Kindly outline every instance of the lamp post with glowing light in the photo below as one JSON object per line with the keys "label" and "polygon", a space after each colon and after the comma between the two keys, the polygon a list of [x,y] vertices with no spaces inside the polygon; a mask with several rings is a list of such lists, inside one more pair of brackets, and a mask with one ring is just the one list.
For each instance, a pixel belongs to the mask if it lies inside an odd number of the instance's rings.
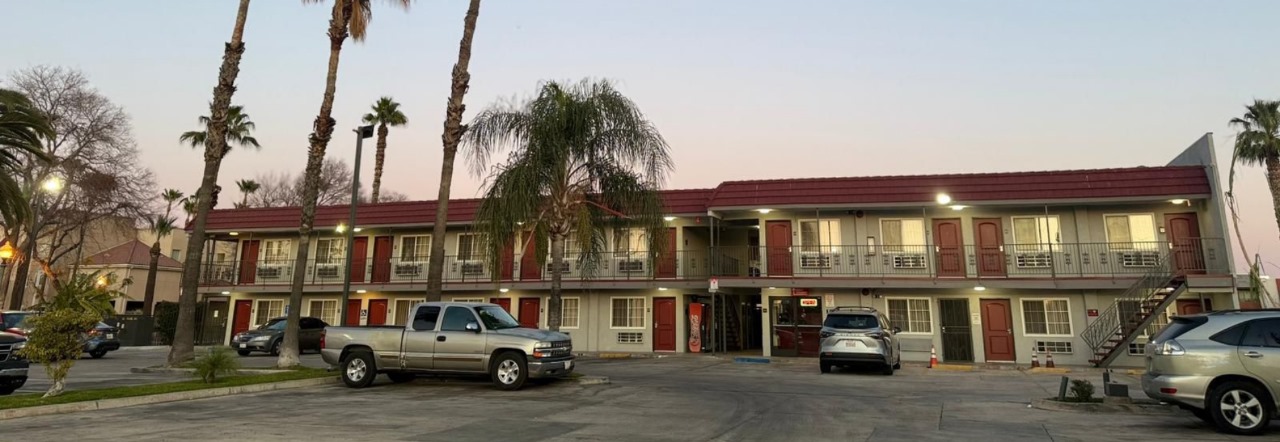
{"label": "lamp post with glowing light", "polygon": [[368,125],[355,128],[356,138],[356,146],[351,189],[351,196],[348,221],[345,226],[340,225],[339,233],[345,233],[345,260],[343,281],[344,281],[341,299],[339,325],[344,326],[350,326],[359,324],[347,324],[348,312],[348,303],[350,295],[353,252],[354,233],[356,229],[356,213],[359,195],[359,178],[361,162],[362,146],[363,139],[372,137],[374,133],[374,126]]}
{"label": "lamp post with glowing light", "polygon": [[[64,186],[63,180],[56,176],[50,176],[39,185],[41,191],[32,196],[30,203],[32,215],[32,227],[29,240],[26,248],[23,252],[24,256],[23,264],[18,267],[19,277],[25,278],[31,262],[34,257],[41,227],[40,219],[43,214],[41,210],[46,204],[37,202],[44,199],[40,197],[41,193],[48,195],[55,195],[61,192]],[[24,283],[15,285],[8,301],[10,310],[18,310],[22,308],[22,298],[24,294],[26,285]]]}
{"label": "lamp post with glowing light", "polygon": [[6,294],[9,277],[7,270],[8,270],[8,264],[16,254],[16,251],[7,239],[0,245],[0,295]]}

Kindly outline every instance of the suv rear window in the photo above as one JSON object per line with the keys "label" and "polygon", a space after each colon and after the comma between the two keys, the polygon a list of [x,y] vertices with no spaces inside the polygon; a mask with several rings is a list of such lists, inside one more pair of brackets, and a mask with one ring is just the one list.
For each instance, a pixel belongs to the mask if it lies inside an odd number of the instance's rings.
{"label": "suv rear window", "polygon": [[1196,317],[1174,317],[1167,326],[1151,337],[1151,341],[1174,339],[1206,323],[1208,318],[1201,316]]}
{"label": "suv rear window", "polygon": [[879,322],[874,315],[840,315],[832,314],[827,317],[823,325],[830,328],[843,329],[870,329],[879,327]]}

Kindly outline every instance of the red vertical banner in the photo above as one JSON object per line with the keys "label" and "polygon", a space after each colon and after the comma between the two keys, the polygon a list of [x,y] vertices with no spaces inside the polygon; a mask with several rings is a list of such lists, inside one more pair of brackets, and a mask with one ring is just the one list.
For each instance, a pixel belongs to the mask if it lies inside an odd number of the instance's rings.
{"label": "red vertical banner", "polygon": [[701,353],[702,318],[703,314],[703,304],[699,303],[693,303],[689,305],[689,319],[690,323],[689,332],[689,351],[695,353]]}

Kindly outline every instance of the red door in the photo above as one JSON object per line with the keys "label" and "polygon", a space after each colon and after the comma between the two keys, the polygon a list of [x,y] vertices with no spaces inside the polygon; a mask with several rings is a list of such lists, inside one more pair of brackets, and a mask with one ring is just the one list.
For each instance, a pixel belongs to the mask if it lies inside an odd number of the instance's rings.
{"label": "red door", "polygon": [[367,325],[383,325],[386,323],[386,319],[388,307],[388,300],[384,299],[371,299],[369,301]]}
{"label": "red door", "polygon": [[675,298],[654,298],[653,312],[654,316],[653,335],[653,351],[676,351],[676,317]]}
{"label": "red door", "polygon": [[542,271],[539,265],[539,260],[536,254],[537,249],[536,238],[532,238],[526,237],[533,234],[530,232],[525,232],[523,240],[525,244],[524,251],[521,260],[521,280],[537,280],[541,279]]}
{"label": "red door", "polygon": [[1212,305],[1211,300],[1205,298],[1203,306],[1200,300],[1179,300],[1176,302],[1177,308],[1177,315],[1192,315],[1205,312],[1206,311],[1212,311]]}
{"label": "red door", "polygon": [[250,328],[250,324],[252,312],[252,300],[237,300],[235,303],[232,332],[233,335],[246,331]]}
{"label": "red door", "polygon": [[529,328],[538,328],[540,315],[540,298],[519,298],[519,321],[522,327]]}
{"label": "red door", "polygon": [[1012,330],[1012,321],[1010,301],[1006,299],[984,299],[980,301],[983,328],[983,333],[986,361],[998,361],[1011,362],[1016,360],[1014,341]]}
{"label": "red door", "polygon": [[1165,220],[1168,240],[1176,269],[1186,273],[1204,273],[1205,268],[1204,255],[1198,225],[1198,221],[1195,213],[1179,213],[1175,214],[1165,214]]}
{"label": "red door", "polygon": [[376,283],[386,283],[390,281],[391,271],[392,243],[392,236],[379,236],[374,239],[374,244],[372,268],[372,277],[371,282]]}
{"label": "red door", "polygon": [[973,220],[977,245],[978,263],[978,274],[985,277],[998,276],[1006,276],[1006,265],[1003,244],[1003,231],[1001,218],[976,218]]}
{"label": "red door", "polygon": [[501,257],[501,269],[500,280],[512,280],[514,275],[514,256],[515,254],[514,239],[505,245]]}
{"label": "red door", "polygon": [[490,298],[490,303],[499,305],[502,308],[509,313],[511,312],[511,300],[508,298]]}
{"label": "red door", "polygon": [[252,284],[255,282],[260,242],[257,240],[247,240],[242,243],[239,280],[239,284]]}
{"label": "red door", "polygon": [[362,307],[362,300],[356,299],[349,299],[347,305],[346,321],[345,326],[360,326],[360,315]]}
{"label": "red door", "polygon": [[677,237],[675,228],[666,228],[666,244],[665,249],[658,258],[656,273],[656,278],[675,278],[677,275]]}
{"label": "red door", "polygon": [[792,240],[791,221],[766,221],[766,239],[768,276],[792,276],[792,256],[791,252]]}
{"label": "red door", "polygon": [[962,277],[966,276],[962,242],[961,223],[959,219],[936,219],[933,224],[935,248],[937,255],[937,277]]}
{"label": "red door", "polygon": [[353,283],[361,283],[365,282],[367,259],[367,255],[368,237],[359,237],[354,239],[352,247],[352,251],[351,274],[350,278]]}

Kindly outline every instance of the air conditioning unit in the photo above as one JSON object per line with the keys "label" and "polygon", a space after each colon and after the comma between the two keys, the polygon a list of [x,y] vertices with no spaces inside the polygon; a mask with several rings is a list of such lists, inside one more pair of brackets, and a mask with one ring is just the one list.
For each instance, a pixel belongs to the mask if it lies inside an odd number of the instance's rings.
{"label": "air conditioning unit", "polygon": [[[570,263],[567,261],[563,261],[560,267],[560,273],[564,274],[568,274],[570,271]],[[546,270],[548,273],[552,273],[556,271],[555,268],[554,263],[548,262],[546,265]]]}
{"label": "air conditioning unit", "polygon": [[892,267],[896,269],[923,269],[927,267],[926,257],[923,255],[893,255],[892,260]]}
{"label": "air conditioning unit", "polygon": [[1048,268],[1052,266],[1052,254],[1047,252],[1036,252],[1034,253],[1018,253],[1016,256],[1016,268]]}
{"label": "air conditioning unit", "polygon": [[622,257],[619,258],[615,258],[615,266],[619,274],[620,273],[645,273],[645,259]]}
{"label": "air conditioning unit", "polygon": [[323,279],[335,279],[340,277],[341,273],[341,266],[334,264],[317,264],[315,271],[315,277]]}
{"label": "air conditioning unit", "polygon": [[284,267],[280,266],[260,266],[257,270],[257,276],[261,278],[270,279],[279,278],[283,276],[284,272]]}
{"label": "air conditioning unit", "polygon": [[473,260],[461,261],[461,274],[466,275],[483,275],[486,271],[485,265],[483,261]]}
{"label": "air conditioning unit", "polygon": [[1153,267],[1158,265],[1159,255],[1157,251],[1129,251],[1121,253],[1121,263],[1123,267]]}
{"label": "air conditioning unit", "polygon": [[818,252],[801,252],[800,257],[800,264],[801,268],[831,268],[832,257],[831,255]]}
{"label": "air conditioning unit", "polygon": [[420,263],[399,263],[395,265],[394,273],[396,277],[412,277],[421,275],[424,266]]}

